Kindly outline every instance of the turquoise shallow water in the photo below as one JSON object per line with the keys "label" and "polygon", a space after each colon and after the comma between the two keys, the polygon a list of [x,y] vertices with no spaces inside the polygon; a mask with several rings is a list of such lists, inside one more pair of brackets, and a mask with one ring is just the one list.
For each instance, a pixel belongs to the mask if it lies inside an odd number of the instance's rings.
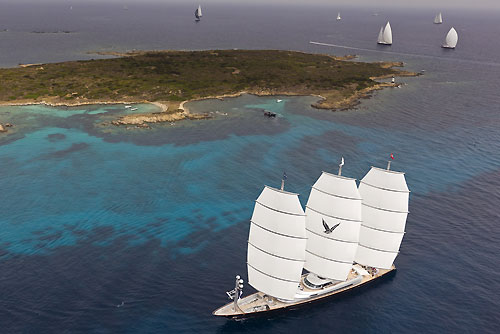
{"label": "turquoise shallow water", "polygon": [[[192,331],[218,324],[209,312],[224,300],[222,294],[234,273],[245,273],[245,243],[253,202],[264,184],[278,186],[283,170],[289,174],[286,189],[300,193],[304,205],[310,187],[322,170],[334,171],[341,156],[347,159],[343,174],[361,178],[371,165],[384,166],[390,151],[395,153],[394,169],[405,170],[412,194],[407,234],[397,264],[401,272],[380,290],[371,291],[403,308],[415,304],[405,302],[409,281],[419,295],[414,297],[423,305],[432,298],[426,285],[422,286],[419,270],[432,268],[441,274],[428,277],[449,277],[441,284],[461,286],[468,275],[451,275],[457,268],[474,267],[483,272],[495,258],[494,253],[469,253],[449,258],[464,241],[469,249],[479,250],[484,243],[495,244],[495,237],[486,233],[496,226],[482,215],[498,215],[490,206],[477,217],[481,222],[471,235],[468,227],[469,217],[477,208],[456,207],[461,200],[468,202],[478,182],[489,175],[496,183],[500,161],[487,153],[498,146],[496,126],[481,122],[443,125],[439,131],[418,126],[401,129],[401,121],[407,119],[399,110],[378,110],[387,96],[401,98],[412,92],[394,90],[377,93],[377,98],[362,103],[357,111],[336,113],[310,108],[316,97],[281,97],[284,101],[278,104],[275,97],[261,98],[247,95],[223,101],[213,100],[193,102],[188,106],[194,110],[213,113],[214,119],[153,126],[151,130],[127,130],[101,124],[110,117],[126,111],[122,105],[61,110],[38,106],[1,108],[7,120],[15,119],[16,133],[3,137],[4,145],[0,146],[0,166],[3,171],[2,188],[11,191],[0,204],[4,227],[0,235],[4,271],[4,281],[19,288],[29,283],[29,291],[46,288],[51,294],[19,303],[25,293],[14,289],[4,303],[14,328],[22,328],[16,322],[36,312],[38,325],[51,330],[47,321],[73,319],[78,323],[67,328],[96,332],[126,328],[142,332],[159,329]],[[222,330],[233,331],[262,329],[259,321],[240,325],[226,324]],[[441,236],[448,233],[469,233],[468,242],[457,235],[442,246]],[[264,109],[277,112],[277,119],[268,119],[261,114]],[[94,324],[87,323],[95,312],[106,315]],[[304,313],[278,320],[287,322],[303,319]],[[55,288],[45,286],[53,280],[64,285]],[[377,321],[393,310],[394,305],[376,317]],[[412,84],[425,85],[426,78],[420,78]],[[355,301],[348,298],[342,307],[347,307]],[[357,303],[362,303],[367,296],[361,294]],[[191,288],[196,290],[196,297],[190,297]],[[343,304],[333,303],[329,306],[335,309]],[[400,310],[399,319],[405,319],[405,313]],[[118,308],[123,300],[127,309]],[[325,311],[326,305],[314,310]]]}
{"label": "turquoise shallow water", "polygon": [[[17,108],[11,112],[22,116],[16,125],[23,128],[22,117],[30,124],[32,117],[53,120],[55,124],[24,133],[24,137],[3,146],[0,152],[4,173],[4,188],[16,190],[16,196],[10,196],[3,201],[4,219],[11,227],[3,232],[5,250],[16,253],[45,252],[63,245],[73,245],[79,237],[73,231],[85,231],[101,226],[111,226],[119,234],[134,235],[132,244],[159,237],[163,245],[185,238],[197,228],[178,219],[196,212],[202,228],[220,229],[234,224],[234,216],[223,217],[223,211],[242,211],[237,220],[243,220],[251,213],[252,199],[263,184],[278,185],[283,169],[290,175],[290,190],[302,192],[304,201],[307,197],[308,189],[322,169],[333,170],[342,155],[347,159],[346,173],[360,178],[371,164],[384,166],[389,152],[397,152],[394,167],[405,166],[412,192],[423,195],[452,188],[482,173],[487,173],[498,169],[498,160],[481,153],[494,149],[496,143],[483,144],[480,151],[474,143],[444,147],[442,141],[468,130],[452,126],[435,135],[423,130],[403,131],[390,128],[386,131],[336,122],[336,115],[309,107],[314,98],[287,97],[282,103],[276,103],[275,98],[244,97],[222,102],[217,101],[197,102],[196,108],[213,111],[216,119],[155,126],[153,130],[126,129],[100,125],[102,120],[95,116],[124,110],[120,105],[88,112],[84,109],[54,110],[44,106]],[[150,135],[161,137],[165,134],[164,143],[146,144]],[[267,119],[262,116],[263,109],[275,111],[278,119]],[[150,222],[177,221],[176,223],[162,224],[153,229],[145,228]],[[483,136],[496,136],[496,130],[481,129]],[[88,117],[88,130],[81,129],[82,117]],[[425,183],[414,179],[425,170]],[[468,161],[476,163],[477,168],[466,168]],[[64,119],[64,128],[53,126]],[[309,116],[322,116],[318,120]],[[49,242],[39,242],[43,237]],[[238,133],[238,128],[247,134]]]}
{"label": "turquoise shallow water", "polygon": [[[427,70],[422,77],[398,79],[408,85],[378,92],[352,110],[335,113],[310,108],[316,97],[258,97],[246,95],[233,99],[190,102],[191,110],[214,113],[213,119],[156,125],[150,130],[118,128],[103,124],[128,111],[121,105],[51,108],[43,106],[0,107],[0,122],[14,123],[14,129],[0,137],[1,226],[0,233],[0,322],[6,332],[178,333],[197,332],[327,332],[497,332],[499,302],[495,292],[500,288],[496,271],[499,251],[500,150],[499,73],[497,45],[491,42],[499,29],[495,14],[447,13],[446,18],[457,25],[461,40],[455,53],[444,53],[438,46],[446,26],[427,25],[428,12],[385,13],[381,18],[372,17],[370,12],[343,10],[342,26],[334,26],[329,13],[320,7],[305,13],[304,8],[291,8],[277,17],[269,7],[249,10],[243,24],[234,7],[217,12],[219,22],[204,20],[203,32],[194,35],[192,29],[169,30],[163,42],[158,44],[158,24],[174,24],[152,7],[135,14],[134,34],[125,33],[131,25],[120,12],[116,17],[97,5],[91,10],[103,12],[101,16],[89,11],[79,19],[101,22],[90,27],[74,19],[80,34],[33,36],[17,40],[22,47],[0,54],[2,64],[14,65],[21,61],[15,54],[36,55],[36,47],[50,40],[70,53],[59,53],[47,46],[37,56],[44,60],[72,59],[97,44],[104,49],[111,39],[123,49],[145,46],[188,48],[233,47],[275,47],[344,54],[346,49],[308,45],[309,40],[374,49],[370,51],[357,50],[361,60],[404,60],[408,70]],[[345,159],[344,175],[361,178],[372,165],[384,167],[391,151],[396,156],[392,169],[405,171],[412,192],[407,230],[397,262],[398,274],[380,284],[338,300],[271,318],[234,323],[212,317],[210,312],[227,301],[224,292],[230,288],[235,274],[246,276],[246,245],[253,202],[265,184],[278,187],[284,169],[288,176],[286,189],[300,193],[302,204],[306,203],[310,187],[323,170],[335,171],[342,155]],[[12,37],[40,26],[50,29],[60,21],[71,26],[71,21],[47,19],[59,13],[55,10],[16,23],[10,34],[0,34],[4,46]],[[394,54],[377,53],[373,33],[389,15],[394,29]],[[278,113],[276,120],[262,117],[263,108]],[[139,112],[157,110],[153,105],[138,105]],[[8,22],[7,8],[0,15]],[[177,19],[179,11],[169,13]],[[412,31],[411,39],[402,38]]]}

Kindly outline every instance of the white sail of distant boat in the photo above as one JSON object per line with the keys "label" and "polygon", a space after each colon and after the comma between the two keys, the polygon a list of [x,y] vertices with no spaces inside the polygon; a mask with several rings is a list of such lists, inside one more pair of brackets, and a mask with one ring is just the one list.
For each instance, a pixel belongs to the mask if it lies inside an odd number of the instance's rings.
{"label": "white sail of distant boat", "polygon": [[340,12],[339,11],[336,19],[337,20],[341,20]]}
{"label": "white sail of distant boat", "polygon": [[286,300],[293,300],[298,289],[305,260],[306,239],[305,214],[298,198],[298,194],[291,193],[266,186],[257,199],[252,217],[248,242],[247,266],[248,272],[248,282],[256,289],[274,297]]}
{"label": "white sail of distant boat", "polygon": [[383,35],[384,27],[381,27],[378,35],[377,42],[378,43],[382,43],[383,41]]}
{"label": "white sail of distant boat", "polygon": [[198,22],[202,16],[201,4],[200,6],[199,4],[199,6],[195,11],[195,17]]}
{"label": "white sail of distant boat", "polygon": [[355,260],[358,263],[373,267],[386,269],[391,268],[396,257],[405,232],[406,219],[408,214],[409,190],[406,183],[404,173],[372,167],[361,181],[359,186],[359,190],[362,200],[362,213],[363,221],[361,225],[359,239],[359,246],[356,253]]}
{"label": "white sail of distant boat", "polygon": [[434,20],[434,24],[441,24],[443,21],[442,17],[442,13],[440,12],[435,16]]}
{"label": "white sail of distant boat", "polygon": [[447,34],[445,38],[445,43],[441,46],[444,48],[454,49],[456,47],[458,40],[458,35],[456,30],[452,27]]}
{"label": "white sail of distant boat", "polygon": [[[327,278],[332,280],[345,281],[352,268],[355,254],[358,247],[359,234],[361,222],[361,206],[362,202],[355,179],[323,172],[312,188],[306,207],[306,222],[307,240],[305,269],[322,278]],[[342,162],[339,168],[342,168]]]}
{"label": "white sail of distant boat", "polygon": [[392,43],[392,30],[389,21],[388,21],[385,26],[386,27],[381,27],[378,37],[377,42],[378,44],[391,45]]}

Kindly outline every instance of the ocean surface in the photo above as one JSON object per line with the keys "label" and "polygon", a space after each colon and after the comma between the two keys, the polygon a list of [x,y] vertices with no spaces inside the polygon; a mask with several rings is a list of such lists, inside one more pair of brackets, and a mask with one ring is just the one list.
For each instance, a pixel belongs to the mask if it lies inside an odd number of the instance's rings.
{"label": "ocean surface", "polygon": [[[259,97],[244,95],[238,98],[189,102],[190,110],[213,113],[214,119],[154,125],[152,129],[125,129],[106,125],[127,110],[121,105],[51,108],[44,106],[0,107],[0,123],[14,123],[10,133],[0,135],[0,291],[1,333],[405,333],[414,332],[495,333],[500,325],[500,278],[498,274],[500,246],[500,42],[500,13],[443,10],[444,24],[433,25],[434,10],[390,10],[379,8],[244,6],[215,4],[204,6],[202,22],[196,24],[193,19],[195,5],[132,5],[123,11],[121,4],[72,4],[62,4],[0,4],[0,46],[0,66],[81,59],[98,58],[92,51],[122,51],[141,49],[273,48],[335,54],[357,54],[361,61],[404,60],[406,69],[426,72],[418,78],[396,78],[404,86],[377,92],[352,110],[337,112],[311,109],[314,97]],[[236,322],[215,318],[210,312],[228,301],[224,291],[231,290],[236,273],[246,279],[246,243],[254,201],[264,185],[279,186],[283,170],[289,175],[285,189],[300,193],[304,205],[310,189],[322,170],[335,172],[341,156],[345,158],[343,174],[361,179],[371,165],[384,167],[391,151],[396,156],[391,168],[405,172],[411,195],[406,234],[396,263],[396,275],[368,288],[337,299],[273,317]],[[393,47],[379,47],[375,43],[379,28],[389,18],[395,38]],[[458,49],[445,51],[439,47],[452,24],[459,31]],[[263,117],[262,108],[278,113],[276,120]],[[153,105],[138,105],[138,112],[156,111]],[[311,45],[309,41],[339,45],[335,47]],[[339,9],[343,18],[339,23],[334,20]],[[245,283],[245,295],[254,290]]]}

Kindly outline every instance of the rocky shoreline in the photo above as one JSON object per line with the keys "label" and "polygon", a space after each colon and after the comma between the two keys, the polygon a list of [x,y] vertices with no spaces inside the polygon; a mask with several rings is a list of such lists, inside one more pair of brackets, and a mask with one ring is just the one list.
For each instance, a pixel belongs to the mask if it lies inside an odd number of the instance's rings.
{"label": "rocky shoreline", "polygon": [[[235,97],[245,94],[250,94],[258,96],[317,96],[320,100],[311,106],[318,109],[328,109],[334,111],[349,109],[360,103],[361,99],[369,97],[375,91],[390,87],[398,87],[398,84],[389,82],[380,82],[379,80],[391,77],[417,76],[420,74],[392,68],[405,66],[402,62],[379,62],[380,68],[392,69],[392,73],[375,77],[370,77],[371,82],[364,87],[355,82],[341,86],[335,86],[329,89],[321,89],[311,90],[308,85],[294,85],[288,88],[267,89],[253,88],[220,95],[194,97],[181,102],[172,100],[150,101],[145,97],[123,96],[114,100],[90,99],[80,96],[76,93],[69,93],[63,97],[59,96],[45,97],[39,100],[26,98],[13,101],[0,101],[0,105],[18,106],[33,105],[45,105],[53,107],[75,107],[87,105],[106,105],[147,103],[156,105],[162,112],[131,114],[122,116],[101,125],[130,126],[137,128],[150,128],[149,124],[158,123],[175,122],[183,120],[191,120],[204,119],[212,117],[209,113],[200,114],[190,113],[186,106],[187,102],[210,99],[221,99]],[[340,60],[349,60],[356,57],[352,55],[343,57],[328,56],[328,58]],[[116,56],[127,56],[132,57],[142,52],[135,52],[126,54],[112,53]],[[7,132],[6,126],[1,125],[0,132]],[[75,94],[74,100],[67,101]],[[27,68],[35,65],[27,64]]]}
{"label": "rocky shoreline", "polygon": [[[52,107],[75,107],[87,105],[107,105],[147,103],[157,105],[162,112],[144,113],[134,114],[122,116],[108,123],[103,123],[104,125],[108,124],[116,126],[121,126],[150,129],[150,124],[161,123],[171,123],[184,120],[200,120],[214,117],[208,113],[190,113],[185,104],[189,102],[211,99],[217,99],[222,100],[226,98],[231,98],[238,97],[244,94],[249,94],[259,96],[316,96],[322,100],[310,106],[319,109],[323,109],[335,111],[342,110],[347,110],[360,103],[361,99],[369,97],[372,92],[390,87],[398,87],[399,83],[381,82],[373,86],[357,91],[353,94],[347,97],[340,98],[338,94],[329,94],[328,92],[316,95],[290,91],[275,91],[269,90],[249,91],[247,90],[231,94],[227,94],[216,96],[209,96],[197,99],[182,101],[179,105],[168,102],[132,101],[81,101],[70,103],[59,101],[43,101],[39,102],[31,101],[23,101],[14,103],[0,102],[0,105],[11,106],[44,105]],[[0,132],[5,133],[12,124],[7,123],[5,124],[0,124]],[[417,74],[406,72],[406,76],[412,76]],[[178,107],[173,111],[169,111],[170,107]]]}
{"label": "rocky shoreline", "polygon": [[8,132],[8,129],[6,129],[14,126],[10,123],[6,123],[2,124],[0,122],[0,132],[3,133]]}
{"label": "rocky shoreline", "polygon": [[168,122],[170,123],[183,120],[196,120],[210,118],[209,114],[191,114],[185,111],[177,111],[179,112],[169,113],[164,112],[141,114],[129,115],[123,116],[118,119],[110,122],[112,125],[119,126],[134,126],[137,128],[150,128],[149,123],[163,123]]}

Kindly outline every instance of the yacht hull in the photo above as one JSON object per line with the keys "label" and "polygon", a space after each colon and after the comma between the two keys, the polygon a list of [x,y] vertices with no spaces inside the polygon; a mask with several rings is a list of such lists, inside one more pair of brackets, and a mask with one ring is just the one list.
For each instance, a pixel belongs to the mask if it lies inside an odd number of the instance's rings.
{"label": "yacht hull", "polygon": [[[225,305],[214,311],[213,315],[227,318],[235,320],[261,316],[268,316],[291,310],[298,309],[310,304],[324,302],[331,300],[335,297],[343,296],[371,285],[395,274],[396,270],[394,264],[392,268],[387,270],[381,269],[377,275],[373,276],[363,276],[362,281],[354,285],[347,286],[343,288],[305,299],[289,302],[285,302],[274,299],[272,303],[263,302],[267,296],[261,292],[258,292],[241,299],[239,303],[239,308],[235,313],[233,306],[233,302]],[[245,308],[252,303],[258,304],[262,309],[249,311]],[[247,303],[245,301],[254,300],[254,302]]]}

